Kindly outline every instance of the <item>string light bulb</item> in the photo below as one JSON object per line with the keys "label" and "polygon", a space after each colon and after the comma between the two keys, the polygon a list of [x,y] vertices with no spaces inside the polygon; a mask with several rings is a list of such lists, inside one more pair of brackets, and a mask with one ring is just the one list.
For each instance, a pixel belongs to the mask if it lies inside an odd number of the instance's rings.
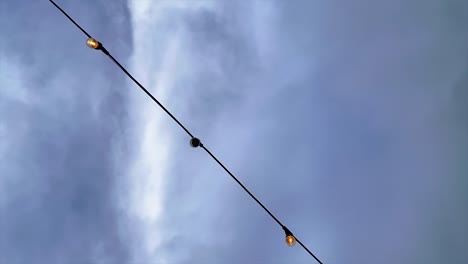
{"label": "string light bulb", "polygon": [[88,38],[87,43],[86,41],[87,46],[93,49],[100,49],[101,47],[101,43],[95,39],[93,38]]}
{"label": "string light bulb", "polygon": [[286,236],[285,240],[287,245],[291,247],[295,245],[296,244],[296,240],[294,236],[290,235],[288,236]]}
{"label": "string light bulb", "polygon": [[292,233],[287,227],[283,226],[283,230],[285,231],[285,240],[286,244],[290,247],[294,246],[296,243],[296,239]]}

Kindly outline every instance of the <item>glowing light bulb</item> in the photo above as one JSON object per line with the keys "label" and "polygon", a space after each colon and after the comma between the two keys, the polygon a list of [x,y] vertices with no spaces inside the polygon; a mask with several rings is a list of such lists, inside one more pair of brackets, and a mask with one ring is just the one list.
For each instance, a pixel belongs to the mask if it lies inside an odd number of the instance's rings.
{"label": "glowing light bulb", "polygon": [[295,245],[296,244],[296,240],[294,236],[293,235],[290,235],[286,236],[285,240],[287,245],[291,247]]}
{"label": "glowing light bulb", "polygon": [[295,245],[296,243],[296,239],[290,230],[285,226],[283,226],[283,230],[285,231],[285,241],[287,245],[291,247]]}
{"label": "glowing light bulb", "polygon": [[102,46],[101,45],[97,40],[93,38],[89,38],[86,43],[88,46],[89,47],[93,49],[98,49]]}

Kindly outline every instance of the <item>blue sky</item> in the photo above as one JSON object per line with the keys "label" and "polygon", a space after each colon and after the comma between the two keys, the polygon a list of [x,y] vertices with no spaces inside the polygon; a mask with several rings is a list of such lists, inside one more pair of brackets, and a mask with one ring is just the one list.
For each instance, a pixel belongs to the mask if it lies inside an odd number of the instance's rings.
{"label": "blue sky", "polygon": [[[325,263],[468,263],[468,254],[468,78],[468,2],[460,0],[332,1],[298,1],[251,0],[239,1],[177,0],[56,1],[95,37],[229,167],[247,187]],[[314,261],[298,246],[289,249],[284,242],[284,232],[200,149],[190,148],[187,135],[156,106],[105,56],[86,47],[86,38],[47,1],[5,0],[0,3],[0,263],[129,263],[133,264],[232,263],[310,263]]]}

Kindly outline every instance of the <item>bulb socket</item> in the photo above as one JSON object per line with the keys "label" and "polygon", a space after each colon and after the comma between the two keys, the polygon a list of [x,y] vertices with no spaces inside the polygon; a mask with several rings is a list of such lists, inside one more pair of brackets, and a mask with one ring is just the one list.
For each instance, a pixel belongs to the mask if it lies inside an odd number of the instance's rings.
{"label": "bulb socket", "polygon": [[194,148],[196,148],[202,145],[201,140],[195,137],[194,136],[191,140],[190,138],[190,145]]}

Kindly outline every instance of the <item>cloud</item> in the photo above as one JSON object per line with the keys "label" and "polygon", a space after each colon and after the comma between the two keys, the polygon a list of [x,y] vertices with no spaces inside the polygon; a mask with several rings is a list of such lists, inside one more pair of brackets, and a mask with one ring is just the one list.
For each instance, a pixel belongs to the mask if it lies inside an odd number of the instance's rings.
{"label": "cloud", "polygon": [[[125,233],[121,231],[115,200],[114,186],[118,180],[112,172],[113,168],[110,158],[113,153],[113,141],[117,140],[119,124],[123,123],[124,99],[118,89],[124,77],[117,74],[107,74],[111,66],[107,60],[86,48],[83,36],[47,1],[40,1],[24,5],[12,1],[2,2],[0,33],[9,37],[0,41],[1,66],[0,81],[0,120],[1,125],[0,180],[2,194],[0,198],[0,234],[0,263],[107,263],[126,262],[129,252],[124,241]],[[92,28],[104,31],[114,27],[111,21],[103,21],[98,18],[105,11],[80,1],[80,5],[63,5],[79,21],[90,20],[99,21]],[[80,6],[88,8],[85,12]]]}
{"label": "cloud", "polygon": [[[468,257],[464,249],[468,235],[466,205],[468,144],[466,63],[468,38],[464,28],[467,10],[465,1],[406,1],[380,2],[280,1],[180,1],[131,1],[97,2],[63,3],[63,7],[88,29],[197,136],[239,179],[325,263],[441,263],[465,263]],[[187,135],[127,79],[106,57],[85,48],[83,36],[44,0],[22,6],[10,0],[0,7],[0,32],[9,38],[0,39],[0,238],[0,262],[15,263],[45,262],[50,263],[169,263],[309,262],[313,261],[300,247],[286,248],[283,231],[202,150],[189,147]]]}
{"label": "cloud", "polygon": [[[449,259],[454,263],[463,263],[467,257],[462,249],[467,231],[463,222],[466,217],[463,206],[467,199],[462,175],[466,175],[466,109],[457,94],[465,95],[466,52],[464,48],[468,40],[462,29],[464,3],[455,1],[447,2],[398,1],[378,4],[370,1],[356,1],[349,3],[303,1],[294,3],[255,1],[220,3],[199,9],[174,7],[161,12],[145,11],[162,27],[152,27],[158,41],[148,39],[137,44],[152,50],[147,58],[157,62],[157,66],[145,65],[148,72],[166,71],[156,59],[167,51],[159,43],[176,42],[179,53],[174,81],[164,93],[167,105],[295,234],[326,263],[399,262],[434,263]],[[282,230],[203,153],[189,148],[178,128],[168,125],[167,129],[173,133],[162,208],[157,236],[160,243],[157,253],[171,263],[202,262],[258,262],[281,263],[287,260],[303,263],[312,259],[298,247],[291,250],[284,246]],[[441,236],[452,237],[452,248],[444,247],[439,240]],[[455,193],[449,190],[457,185]]]}

